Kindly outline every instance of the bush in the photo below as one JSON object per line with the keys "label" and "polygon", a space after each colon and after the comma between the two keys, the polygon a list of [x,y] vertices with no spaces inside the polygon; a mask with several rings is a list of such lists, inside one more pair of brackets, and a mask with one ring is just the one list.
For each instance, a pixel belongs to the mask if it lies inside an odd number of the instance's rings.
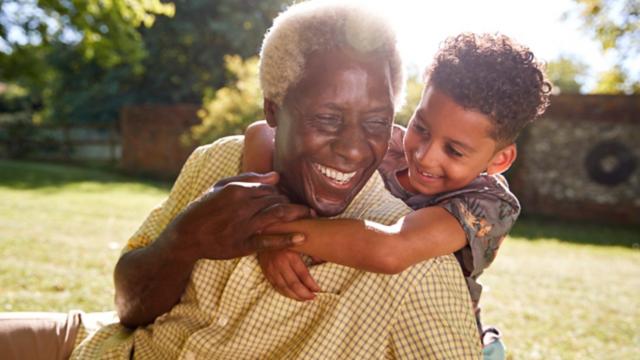
{"label": "bush", "polygon": [[201,144],[208,143],[222,136],[238,134],[242,134],[248,125],[255,121],[263,118],[262,105],[263,100],[258,78],[258,60],[256,56],[243,60],[239,55],[228,55],[224,57],[225,67],[230,79],[226,86],[212,92],[205,93],[203,108],[197,113],[203,122],[193,127],[187,137],[182,139],[188,142],[194,141]]}

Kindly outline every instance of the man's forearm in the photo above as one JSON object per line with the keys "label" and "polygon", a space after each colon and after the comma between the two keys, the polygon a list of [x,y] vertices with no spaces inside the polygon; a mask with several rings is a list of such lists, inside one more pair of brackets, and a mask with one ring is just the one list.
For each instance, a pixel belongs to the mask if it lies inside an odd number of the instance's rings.
{"label": "man's forearm", "polygon": [[121,256],[115,268],[114,277],[116,292],[115,303],[121,323],[128,327],[136,327],[151,323],[160,315],[170,310],[179,300],[185,289],[196,261],[172,250],[172,245],[177,240],[170,238],[174,235],[166,230],[155,242],[146,247],[133,250]]}

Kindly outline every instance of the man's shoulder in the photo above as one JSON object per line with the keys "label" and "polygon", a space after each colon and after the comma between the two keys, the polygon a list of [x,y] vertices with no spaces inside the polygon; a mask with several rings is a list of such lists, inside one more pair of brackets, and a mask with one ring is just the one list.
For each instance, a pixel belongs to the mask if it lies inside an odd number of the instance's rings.
{"label": "man's shoulder", "polygon": [[240,135],[236,135],[232,136],[226,136],[218,139],[208,144],[202,145],[194,150],[201,155],[208,156],[217,156],[221,154],[230,154],[241,155],[243,149],[244,143],[244,136]]}
{"label": "man's shoulder", "polygon": [[244,144],[244,137],[240,135],[235,136],[227,136],[218,139],[209,144],[202,145],[195,149],[191,157],[196,157],[198,171],[204,175],[208,175],[218,177],[225,177],[237,175],[240,170],[241,160]]}
{"label": "man's shoulder", "polygon": [[390,224],[394,223],[399,219],[409,213],[411,210],[403,201],[395,197],[386,189],[379,173],[375,172],[346,210],[338,217],[345,218],[353,218],[371,220],[383,224]]}

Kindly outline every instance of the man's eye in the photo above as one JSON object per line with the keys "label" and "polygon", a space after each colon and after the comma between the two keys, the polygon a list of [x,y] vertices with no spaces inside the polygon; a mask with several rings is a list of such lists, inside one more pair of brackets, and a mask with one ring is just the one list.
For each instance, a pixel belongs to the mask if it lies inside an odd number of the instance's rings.
{"label": "man's eye", "polygon": [[314,116],[312,123],[313,126],[318,128],[322,130],[335,130],[340,126],[341,120],[339,116],[331,114],[319,114]]}
{"label": "man's eye", "polygon": [[367,120],[365,123],[365,128],[368,130],[373,130],[378,131],[385,130],[391,127],[391,121],[388,119],[381,117]]}

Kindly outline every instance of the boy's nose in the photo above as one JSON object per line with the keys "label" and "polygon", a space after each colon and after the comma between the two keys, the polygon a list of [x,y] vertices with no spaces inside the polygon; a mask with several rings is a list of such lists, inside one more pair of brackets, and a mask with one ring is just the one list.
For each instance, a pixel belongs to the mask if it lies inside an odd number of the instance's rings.
{"label": "boy's nose", "polygon": [[428,142],[421,145],[416,151],[415,156],[417,161],[421,166],[425,168],[434,166],[437,162],[438,155],[436,147],[434,146],[432,142]]}

